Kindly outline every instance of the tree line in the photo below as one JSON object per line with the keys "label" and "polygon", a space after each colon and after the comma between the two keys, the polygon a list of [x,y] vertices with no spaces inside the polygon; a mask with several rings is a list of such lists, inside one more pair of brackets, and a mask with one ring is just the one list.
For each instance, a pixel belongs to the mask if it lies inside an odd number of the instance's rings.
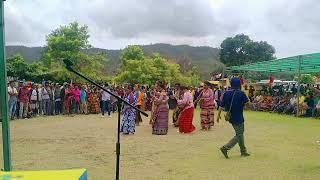
{"label": "tree line", "polygon": [[[130,45],[123,50],[120,58],[121,62],[120,68],[116,70],[116,75],[112,76],[107,72],[106,67],[108,60],[107,54],[102,52],[89,52],[88,49],[92,47],[89,41],[89,33],[88,26],[80,24],[76,22],[69,23],[71,24],[61,26],[46,36],[46,44],[45,49],[42,53],[41,61],[29,64],[25,62],[21,55],[17,55],[7,58],[7,64],[8,76],[12,76],[17,78],[35,81],[48,80],[60,82],[73,80],[76,81],[83,81],[66,70],[63,63],[63,59],[68,59],[73,62],[75,68],[84,74],[97,81],[106,82],[114,82],[121,83],[137,81],[143,84],[150,85],[154,83],[158,80],[161,80],[172,83],[180,82],[186,85],[198,85],[200,80],[199,71],[198,67],[193,65],[187,71],[181,68],[179,64],[169,61],[157,53],[148,56],[144,54],[142,49],[138,46]],[[222,42],[219,55],[221,62],[228,66],[235,65],[239,65],[258,61],[274,59],[275,49],[265,41],[255,42],[245,35],[241,34],[234,37],[227,38]]]}

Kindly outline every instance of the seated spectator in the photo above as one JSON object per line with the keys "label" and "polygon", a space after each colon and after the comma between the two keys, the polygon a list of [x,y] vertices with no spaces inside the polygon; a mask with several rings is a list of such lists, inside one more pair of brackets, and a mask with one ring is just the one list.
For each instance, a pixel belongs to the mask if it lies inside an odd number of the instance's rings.
{"label": "seated spectator", "polygon": [[305,102],[307,106],[306,112],[305,116],[308,117],[312,117],[313,115],[313,114],[315,107],[314,98],[312,93],[311,93],[306,97]]}

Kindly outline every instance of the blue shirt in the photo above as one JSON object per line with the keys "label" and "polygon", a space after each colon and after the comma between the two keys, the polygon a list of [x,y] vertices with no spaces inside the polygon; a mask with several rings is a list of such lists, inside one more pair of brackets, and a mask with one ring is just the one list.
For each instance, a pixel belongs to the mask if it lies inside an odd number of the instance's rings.
{"label": "blue shirt", "polygon": [[236,90],[232,89],[233,90],[229,90],[224,93],[223,98],[221,103],[221,107],[225,108],[225,111],[229,111],[233,94],[235,91],[235,93],[231,109],[230,114],[231,112],[231,119],[230,123],[232,124],[236,124],[236,125],[240,124],[244,122],[243,111],[245,103],[249,102],[248,101],[248,99],[244,92],[240,90]]}
{"label": "blue shirt", "polygon": [[82,89],[81,92],[80,98],[81,102],[85,102],[86,101],[86,97],[87,95],[86,91]]}

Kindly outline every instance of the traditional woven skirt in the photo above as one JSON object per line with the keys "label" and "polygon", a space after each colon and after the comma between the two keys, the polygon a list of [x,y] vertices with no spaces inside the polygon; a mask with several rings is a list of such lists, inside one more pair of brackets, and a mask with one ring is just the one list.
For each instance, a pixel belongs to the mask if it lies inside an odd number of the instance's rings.
{"label": "traditional woven skirt", "polygon": [[161,135],[166,135],[168,131],[168,125],[169,113],[169,109],[166,107],[162,107],[164,108],[160,108],[157,110],[159,111],[154,114],[154,120],[152,128],[152,134]]}
{"label": "traditional woven skirt", "polygon": [[151,111],[152,109],[152,103],[151,98],[147,98],[145,105],[145,111]]}
{"label": "traditional woven skirt", "polygon": [[210,126],[214,126],[214,109],[201,109],[200,117],[201,119],[201,125],[202,129],[207,130],[208,130],[212,127]]}
{"label": "traditional woven skirt", "polygon": [[194,110],[193,106],[192,108],[185,109],[180,113],[178,121],[179,121],[179,132],[182,133],[190,133],[194,131],[195,130],[195,126],[192,124],[194,111]]}

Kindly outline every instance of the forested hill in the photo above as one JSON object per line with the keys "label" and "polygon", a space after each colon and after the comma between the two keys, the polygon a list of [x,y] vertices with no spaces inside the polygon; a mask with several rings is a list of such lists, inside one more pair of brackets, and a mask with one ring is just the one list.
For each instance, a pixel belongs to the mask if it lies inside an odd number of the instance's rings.
{"label": "forested hill", "polygon": [[[221,68],[221,64],[219,61],[219,49],[205,46],[195,47],[187,45],[181,45],[159,44],[153,44],[151,45],[145,45],[141,46],[143,50],[146,55],[150,55],[154,53],[158,53],[162,56],[176,63],[180,64],[183,70],[189,70],[192,64],[197,66],[202,78],[208,78],[210,72]],[[42,52],[45,49],[42,47],[36,47],[14,46],[6,46],[6,53],[7,57],[17,54],[21,54],[27,62],[31,62],[40,60]],[[119,66],[120,62],[119,58],[121,54],[121,50],[110,50],[95,48],[91,48],[90,52],[102,51],[107,53],[109,60],[107,64],[107,70],[113,71]]]}
{"label": "forested hill", "polygon": [[17,54],[21,54],[27,62],[31,62],[40,60],[41,58],[42,52],[44,48],[42,47],[35,47],[17,46],[6,46],[6,57],[9,57]]}

